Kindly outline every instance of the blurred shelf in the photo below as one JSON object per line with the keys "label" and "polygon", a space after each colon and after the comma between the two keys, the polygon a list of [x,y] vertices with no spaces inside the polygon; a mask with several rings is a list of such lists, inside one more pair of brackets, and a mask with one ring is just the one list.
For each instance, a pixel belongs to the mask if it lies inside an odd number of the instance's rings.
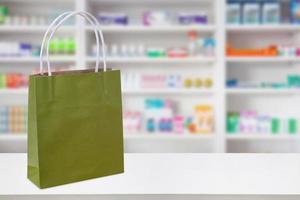
{"label": "blurred shelf", "polygon": [[6,89],[0,89],[0,95],[11,95],[15,94],[20,95],[27,95],[28,91],[28,88],[16,89],[10,89],[4,88]]}
{"label": "blurred shelf", "polygon": [[289,63],[290,62],[300,62],[300,57],[257,57],[253,56],[245,57],[239,57],[227,56],[226,60],[228,61],[226,62],[230,62],[235,63],[233,62],[240,63],[256,62],[260,62],[262,63],[267,62],[265,63],[270,63],[274,62],[275,63],[280,62],[284,63],[285,62]]}
{"label": "blurred shelf", "polygon": [[186,139],[212,139],[214,138],[214,134],[194,134],[186,133],[182,134],[176,133],[124,133],[124,138],[129,139],[154,139],[163,140],[168,139],[166,140],[173,139],[177,140]]}
{"label": "blurred shelf", "polygon": [[125,95],[141,95],[154,94],[158,94],[175,95],[177,94],[182,95],[180,94],[189,95],[210,95],[214,94],[214,90],[210,89],[143,89],[139,90],[124,90],[122,93]]}
{"label": "blurred shelf", "polygon": [[[142,90],[127,90],[122,92],[122,94],[127,95],[137,95],[156,94],[162,94],[171,95],[182,94],[206,95],[210,95],[214,94],[214,91],[209,89],[197,89],[199,90],[191,89],[173,89],[175,90],[168,89],[164,90],[160,89],[155,89],[147,90],[149,89],[146,89]],[[17,89],[10,89],[4,88],[6,89],[0,89],[0,95],[9,95],[14,94],[27,95],[28,91],[28,89],[27,88]]]}
{"label": "blurred shelf", "polygon": [[[3,32],[9,32],[10,34],[15,33],[33,32],[38,32],[36,33],[45,32],[47,30],[48,26],[38,26],[22,25],[18,26],[10,25],[0,25],[0,33]],[[67,25],[63,26],[58,30],[65,32],[74,32],[75,28],[75,26]]]}
{"label": "blurred shelf", "polygon": [[[38,58],[40,57],[0,57],[0,63],[34,63],[34,62],[38,63],[40,59]],[[51,54],[49,58],[51,62],[75,62],[75,56],[53,56]]]}
{"label": "blurred shelf", "polygon": [[[162,139],[160,140],[169,139],[214,139],[215,134],[211,133],[212,134],[194,134],[186,133],[182,134],[174,133],[142,133],[138,132],[140,133],[124,133],[124,139]],[[300,138],[300,134],[292,135],[287,134],[283,134],[273,135],[269,134],[247,133],[249,134],[243,133],[237,133],[235,134],[227,134],[226,136],[227,140],[295,140],[295,139],[299,140]],[[27,134],[25,133],[0,133],[0,141],[11,140],[18,141],[22,141],[27,139]]]}
{"label": "blurred shelf", "polygon": [[229,140],[287,140],[300,139],[300,134],[292,135],[290,135],[286,133],[284,134],[272,135],[269,133],[236,133],[234,134],[227,134],[226,137]]}
{"label": "blurred shelf", "polygon": [[[107,62],[114,63],[178,63],[182,64],[187,63],[213,63],[215,60],[215,58],[203,57],[196,57],[178,58],[152,58],[143,57],[139,58],[107,58]],[[95,57],[89,57],[85,60],[88,62],[94,62],[96,61]]]}
{"label": "blurred shelf", "polygon": [[25,133],[0,133],[0,141],[25,141],[27,140],[27,134]]}
{"label": "blurred shelf", "polygon": [[287,24],[282,24],[284,25],[279,24],[275,25],[227,25],[226,28],[227,32],[248,32],[246,33],[253,32],[291,32],[300,31],[300,27],[299,25]]}
{"label": "blurred shelf", "polygon": [[273,95],[295,95],[300,94],[300,89],[269,89],[251,88],[238,88],[234,89],[229,88],[231,89],[226,89],[227,94],[232,94],[237,95],[242,94],[240,95],[247,94],[252,95],[250,94],[257,95],[263,95],[268,94]]}
{"label": "blurred shelf", "polygon": [[[124,133],[124,139],[157,139],[161,140],[176,139],[182,140],[180,139],[212,139],[214,138],[214,134],[194,134],[186,133],[182,134],[176,133],[142,133],[138,132],[140,133]],[[25,133],[0,133],[0,141],[8,141],[6,140],[15,141],[26,141],[27,139],[27,134]]]}
{"label": "blurred shelf", "polygon": [[[130,25],[126,26],[101,26],[100,29],[105,32],[118,32],[116,33],[123,32],[135,32],[133,33],[140,32],[185,32],[193,30],[193,31],[211,33],[209,32],[214,32],[216,28],[215,27],[214,25],[195,25],[189,26],[179,25],[153,26],[133,25]],[[87,25],[86,30],[91,31],[93,31],[93,27]]]}

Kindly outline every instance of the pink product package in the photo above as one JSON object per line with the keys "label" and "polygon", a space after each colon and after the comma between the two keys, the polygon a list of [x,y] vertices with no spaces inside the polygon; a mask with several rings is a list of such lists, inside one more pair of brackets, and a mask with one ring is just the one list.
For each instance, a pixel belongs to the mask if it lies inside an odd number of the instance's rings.
{"label": "pink product package", "polygon": [[146,26],[156,26],[169,25],[171,22],[171,16],[168,12],[160,11],[148,11],[143,13],[143,24]]}
{"label": "pink product package", "polygon": [[139,112],[135,112],[125,111],[123,117],[123,126],[126,131],[131,132],[135,132],[141,130],[141,113]]}
{"label": "pink product package", "polygon": [[257,113],[254,111],[244,111],[240,112],[240,125],[239,123],[240,128],[240,132],[243,133],[254,133],[256,131],[257,117]]}
{"label": "pink product package", "polygon": [[180,134],[184,133],[184,117],[182,116],[175,116],[173,119],[173,129],[175,133],[180,133]]}
{"label": "pink product package", "polygon": [[296,51],[296,56],[300,56],[300,48],[297,48]]}
{"label": "pink product package", "polygon": [[141,78],[141,87],[144,88],[149,88],[162,89],[166,87],[166,76],[164,75],[142,75]]}

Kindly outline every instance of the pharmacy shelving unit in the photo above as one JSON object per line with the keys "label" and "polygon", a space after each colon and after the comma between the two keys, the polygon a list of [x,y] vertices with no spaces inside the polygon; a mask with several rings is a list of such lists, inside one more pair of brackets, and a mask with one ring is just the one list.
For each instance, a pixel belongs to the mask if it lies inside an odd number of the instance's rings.
{"label": "pharmacy shelving unit", "polygon": [[[130,152],[225,152],[224,117],[224,102],[225,98],[224,77],[222,73],[225,64],[224,57],[224,39],[225,31],[222,25],[224,17],[220,14],[226,2],[217,0],[187,0],[184,4],[178,0],[151,1],[147,0],[85,0],[60,0],[50,1],[46,3],[41,0],[29,0],[25,2],[20,0],[0,0],[0,3],[8,6],[12,14],[25,15],[39,15],[43,13],[49,13],[55,10],[84,10],[96,14],[100,11],[107,11],[127,13],[130,19],[130,25],[125,27],[115,26],[101,27],[107,44],[115,43],[138,44],[143,43],[151,45],[157,45],[161,44],[165,47],[186,46],[188,41],[187,36],[188,31],[195,30],[199,36],[213,36],[217,42],[215,57],[193,57],[181,59],[173,58],[160,58],[154,59],[146,58],[126,58],[116,57],[107,59],[109,67],[120,69],[124,72],[154,72],[166,74],[171,72],[190,75],[209,76],[213,78],[214,85],[212,89],[195,90],[191,89],[170,90],[165,89],[159,90],[123,90],[123,109],[131,109],[142,110],[145,98],[155,97],[162,98],[170,98],[178,103],[180,111],[184,114],[192,114],[194,104],[209,104],[214,107],[215,123],[214,134],[194,135],[186,133],[181,135],[172,133],[168,134],[157,133],[152,135],[144,132],[132,133],[124,133],[125,143],[125,151]],[[78,69],[89,67],[93,67],[96,59],[91,54],[91,47],[95,41],[92,29],[81,17],[76,17],[75,24],[63,26],[58,32],[57,36],[74,36],[77,43],[76,56],[53,56],[49,57],[53,66],[66,67],[72,67]],[[199,10],[206,11],[209,17],[209,24],[200,26],[181,26],[177,25],[158,27],[146,27],[141,24],[141,13],[146,10],[168,10],[175,13],[181,11],[194,11]],[[2,25],[0,29],[0,40],[29,41],[37,44],[41,42],[42,36],[47,26],[16,26]],[[29,73],[38,66],[38,58],[27,57],[29,58],[0,58],[0,73],[11,72],[18,72]],[[0,134],[0,152],[26,152],[26,134],[8,134]],[[0,89],[0,105],[27,104],[28,89]]]}
{"label": "pharmacy shelving unit", "polygon": [[[282,134],[275,137],[267,134],[261,135],[251,133],[230,135],[226,133],[226,112],[231,111],[240,111],[246,109],[254,109],[260,112],[270,112],[284,116],[291,114],[299,115],[300,111],[298,106],[300,91],[289,89],[280,90],[274,89],[226,89],[225,84],[227,78],[238,78],[245,81],[278,81],[283,79],[288,73],[300,73],[300,59],[288,57],[268,58],[244,57],[226,57],[225,48],[227,43],[241,44],[245,47],[254,47],[267,45],[284,41],[295,43],[299,42],[300,26],[290,25],[264,25],[238,26],[226,25],[226,0],[189,0],[183,1],[177,0],[59,0],[47,1],[37,0],[0,0],[1,4],[8,5],[12,13],[23,15],[49,13],[53,10],[86,10],[96,15],[100,11],[107,11],[127,13],[130,18],[130,26],[122,27],[115,26],[101,27],[107,43],[130,44],[160,45],[167,47],[187,45],[187,31],[196,30],[199,36],[215,36],[216,43],[215,57],[197,57],[181,59],[161,58],[157,59],[141,58],[108,58],[108,66],[126,72],[135,72],[140,73],[155,72],[164,74],[171,73],[209,75],[213,76],[214,86],[211,90],[123,90],[123,108],[128,109],[142,110],[145,98],[155,97],[169,98],[178,102],[180,111],[184,114],[192,112],[192,104],[210,104],[214,106],[215,126],[214,133],[209,135],[171,134],[124,133],[125,141],[125,151],[130,152],[300,152],[299,135]],[[94,67],[95,59],[91,54],[91,45],[95,43],[92,29],[81,18],[77,17],[74,25],[66,25],[58,31],[57,36],[74,36],[77,42],[77,50],[74,56],[50,56],[53,66],[66,67],[72,67],[77,69]],[[195,10],[196,9],[206,11],[209,17],[209,24],[204,26],[183,26],[145,27],[140,24],[141,13],[146,10],[168,10],[172,12]],[[0,26],[0,40],[27,41],[40,44],[46,26],[6,26]],[[18,72],[29,73],[38,66],[38,58],[0,58],[0,73],[11,72]],[[26,152],[26,134],[8,134],[0,134],[0,152]],[[0,89],[0,105],[27,104],[27,89],[14,90]]]}
{"label": "pharmacy shelving unit", "polygon": [[[200,76],[212,76],[214,83],[214,88],[207,90],[180,89],[174,90],[123,90],[123,108],[130,110],[143,110],[145,98],[155,97],[160,98],[169,98],[177,102],[179,107],[179,112],[185,114],[192,113],[193,105],[200,104],[211,104],[214,108],[216,125],[214,133],[205,135],[192,135],[187,133],[180,135],[172,133],[168,134],[156,133],[158,134],[136,133],[125,133],[125,149],[131,152],[224,152],[225,140],[221,140],[224,128],[223,127],[224,121],[222,117],[223,113],[218,107],[219,95],[216,91],[220,91],[223,86],[222,80],[216,78],[221,76],[219,69],[222,59],[218,59],[223,52],[222,41],[217,38],[217,48],[214,57],[167,58],[159,58],[155,59],[147,58],[108,58],[107,60],[111,67],[121,69],[122,72],[129,73],[143,73],[152,72],[164,74],[173,73],[177,73],[191,75],[196,74]],[[145,0],[141,1],[137,0],[128,0],[124,1],[114,0],[113,1],[103,0],[98,1],[90,0],[85,2],[81,2],[81,7],[90,12],[96,14],[100,11],[109,11],[127,13],[129,17],[130,25],[125,27],[121,27],[111,26],[102,28],[108,44],[138,44],[142,43],[146,46],[157,45],[165,47],[183,46],[187,46],[187,35],[188,31],[192,30],[196,31],[199,36],[212,36],[217,37],[221,30],[218,25],[223,19],[217,13],[218,7],[222,5],[216,0],[212,1],[204,0],[187,0],[184,5],[180,0],[170,0],[156,1]],[[188,11],[196,9],[208,12],[209,18],[209,24],[200,26],[181,26],[177,25],[158,27],[146,27],[141,25],[141,13],[146,10],[167,10],[174,13],[183,10]],[[91,49],[89,44],[94,43],[92,28],[86,25],[83,39],[85,44],[87,44],[85,55],[85,65],[90,66],[94,63],[95,58],[91,56]]]}
{"label": "pharmacy shelving unit", "polygon": [[[52,13],[54,15],[56,11],[62,12],[65,10],[72,10],[76,9],[75,2],[71,1],[53,0],[55,1],[45,2],[37,0],[29,0],[25,2],[18,0],[1,0],[0,4],[8,6],[11,15],[27,16],[34,15],[38,16],[45,15]],[[24,26],[2,25],[0,27],[0,41],[11,41],[26,42],[38,45],[40,45],[44,33],[47,29],[47,26]],[[39,65],[39,57],[0,57],[0,73],[19,72],[29,74],[36,70]],[[0,133],[0,152],[25,152],[27,144],[27,133],[20,133],[16,134],[10,133]],[[27,99],[28,93],[27,89],[0,89],[0,106],[7,105],[27,105]],[[55,56],[51,56],[51,61],[53,65],[61,67],[76,66],[78,55],[57,55]],[[57,36],[60,37],[71,36],[77,38],[77,33],[75,33],[76,25],[70,25],[66,24],[58,33]]]}
{"label": "pharmacy shelving unit", "polygon": [[[296,102],[299,101],[300,93],[300,89],[265,89],[238,88],[234,89],[226,89],[226,112],[230,111],[255,110],[263,114],[268,114],[284,118],[290,116],[299,118],[299,107]],[[299,74],[300,70],[299,58],[291,57],[226,57],[226,79],[237,78],[242,81],[262,81],[279,82],[286,79],[287,74]],[[226,25],[226,31],[227,43],[240,47],[261,47],[274,44],[279,45],[299,45],[299,40],[300,26],[292,25]],[[287,133],[282,133],[278,135],[250,133],[238,133],[234,134],[226,134],[226,146],[227,152],[262,152],[266,153],[271,152],[299,152],[299,135],[291,135]]]}

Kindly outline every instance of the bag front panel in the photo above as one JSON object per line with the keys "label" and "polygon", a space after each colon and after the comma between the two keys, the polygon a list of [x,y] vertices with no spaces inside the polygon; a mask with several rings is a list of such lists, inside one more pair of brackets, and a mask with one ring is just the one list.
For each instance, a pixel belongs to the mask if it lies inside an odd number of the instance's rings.
{"label": "bag front panel", "polygon": [[37,103],[38,133],[40,168],[41,187],[47,187],[102,176],[123,172],[123,145],[122,122],[122,113],[120,79],[119,71],[111,71],[103,73],[90,73],[71,75],[63,75],[47,77],[37,77],[37,83],[36,87]]}

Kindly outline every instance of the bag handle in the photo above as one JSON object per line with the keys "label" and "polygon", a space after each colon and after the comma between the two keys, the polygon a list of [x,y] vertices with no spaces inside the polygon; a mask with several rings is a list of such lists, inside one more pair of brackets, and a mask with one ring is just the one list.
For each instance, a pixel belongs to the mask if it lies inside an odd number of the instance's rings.
{"label": "bag handle", "polygon": [[[47,38],[49,32],[57,22],[63,18],[67,15],[71,13],[72,12],[66,12],[62,14],[57,17],[48,27],[45,34],[44,33],[43,39],[41,44],[40,57],[40,74],[42,75],[44,74],[43,69],[43,58],[42,60],[43,55],[44,45]],[[50,71],[50,69],[48,66],[48,71]]]}
{"label": "bag handle", "polygon": [[[96,63],[95,72],[98,72],[99,67],[100,53],[100,49],[98,33],[100,36],[100,37],[102,45],[103,63],[103,70],[106,71],[106,64],[105,45],[104,40],[102,32],[99,28],[100,25],[99,24],[97,20],[94,16],[87,12],[81,11],[74,11],[76,12],[72,12],[63,18],[55,27],[49,38],[47,45],[47,64],[50,69],[49,54],[49,42],[58,28],[62,25],[61,24],[69,18],[75,15],[79,15],[83,17],[88,20],[90,24],[94,26],[94,30],[96,38],[97,44],[97,56]],[[51,75],[51,70],[50,72],[50,77]]]}
{"label": "bag handle", "polygon": [[94,16],[87,12],[81,11],[75,11],[73,12],[67,12],[62,14],[55,19],[49,27],[45,34],[43,39],[41,52],[40,57],[40,73],[43,74],[43,50],[44,44],[48,34],[53,27],[54,25],[54,29],[51,32],[51,33],[47,42],[47,49],[46,47],[47,53],[47,57],[48,75],[50,76],[52,75],[51,70],[49,58],[49,42],[53,36],[56,31],[62,24],[65,21],[69,18],[75,15],[79,15],[86,19],[90,24],[94,26],[94,30],[97,44],[97,57],[96,61],[95,72],[99,72],[100,49],[99,40],[99,34],[102,45],[103,63],[103,70],[105,73],[106,69],[106,62],[105,45],[103,36],[102,32],[99,28],[99,24],[97,20]]}

